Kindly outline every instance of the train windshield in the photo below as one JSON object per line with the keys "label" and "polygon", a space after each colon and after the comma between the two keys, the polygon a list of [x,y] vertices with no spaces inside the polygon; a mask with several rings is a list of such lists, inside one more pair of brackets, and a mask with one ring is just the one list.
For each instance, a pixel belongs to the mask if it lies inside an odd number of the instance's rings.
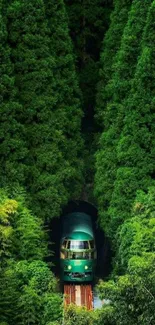
{"label": "train windshield", "polygon": [[96,259],[96,251],[92,252],[88,252],[80,251],[82,252],[77,251],[79,252],[65,251],[61,251],[61,259],[77,260],[85,260]]}
{"label": "train windshield", "polygon": [[69,240],[65,239],[62,244],[62,248],[64,249],[75,250],[86,250],[91,249],[91,250],[95,248],[95,244],[94,240],[87,241],[73,240]]}
{"label": "train windshield", "polygon": [[72,241],[68,241],[68,246],[67,248],[72,250],[77,249],[89,249],[89,245],[88,241],[70,240]]}

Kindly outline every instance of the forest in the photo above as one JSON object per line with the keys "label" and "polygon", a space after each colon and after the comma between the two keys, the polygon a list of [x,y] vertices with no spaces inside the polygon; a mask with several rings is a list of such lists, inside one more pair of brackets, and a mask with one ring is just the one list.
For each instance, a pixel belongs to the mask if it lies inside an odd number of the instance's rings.
{"label": "forest", "polygon": [[[155,135],[155,0],[0,0],[0,325],[155,325]],[[63,297],[59,289],[59,280],[52,271],[50,256],[54,254],[50,249],[49,225],[54,218],[58,220],[65,206],[72,200],[82,200],[86,197],[87,201],[95,205],[98,210],[98,224],[109,240],[112,254],[111,271],[107,278],[99,280],[97,287],[101,299],[109,299],[110,303],[99,309],[90,311],[71,305],[64,314]]]}

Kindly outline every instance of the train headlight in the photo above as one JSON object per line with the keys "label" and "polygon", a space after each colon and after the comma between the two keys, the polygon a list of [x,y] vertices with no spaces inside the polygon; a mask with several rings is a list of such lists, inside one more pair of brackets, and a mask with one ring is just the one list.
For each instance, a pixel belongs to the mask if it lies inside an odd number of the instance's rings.
{"label": "train headlight", "polygon": [[86,266],[85,264],[85,270],[89,269],[88,268],[87,264]]}
{"label": "train headlight", "polygon": [[70,265],[68,265],[68,270],[71,270],[72,268],[72,266]]}

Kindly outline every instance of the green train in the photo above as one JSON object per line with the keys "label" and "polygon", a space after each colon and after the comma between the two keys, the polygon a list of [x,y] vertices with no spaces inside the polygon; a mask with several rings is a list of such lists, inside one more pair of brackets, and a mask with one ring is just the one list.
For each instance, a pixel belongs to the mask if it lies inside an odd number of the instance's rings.
{"label": "green train", "polygon": [[63,223],[63,231],[61,240],[60,245],[60,260],[61,278],[63,281],[74,282],[90,282],[93,280],[95,271],[96,261],[97,255],[94,234],[92,225],[91,216],[81,212],[75,212],[64,216]]}

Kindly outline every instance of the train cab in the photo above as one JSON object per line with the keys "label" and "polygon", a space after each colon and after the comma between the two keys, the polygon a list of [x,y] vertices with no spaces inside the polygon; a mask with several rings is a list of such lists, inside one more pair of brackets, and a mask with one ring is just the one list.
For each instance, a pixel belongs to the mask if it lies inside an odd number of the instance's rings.
{"label": "train cab", "polygon": [[63,238],[61,245],[60,252],[60,259],[61,265],[62,277],[64,281],[77,282],[81,282],[79,281],[85,282],[92,281],[94,276],[95,263],[97,255],[96,252],[96,248],[94,239],[88,234],[80,232],[74,232],[76,233],[72,233],[71,238]]}

